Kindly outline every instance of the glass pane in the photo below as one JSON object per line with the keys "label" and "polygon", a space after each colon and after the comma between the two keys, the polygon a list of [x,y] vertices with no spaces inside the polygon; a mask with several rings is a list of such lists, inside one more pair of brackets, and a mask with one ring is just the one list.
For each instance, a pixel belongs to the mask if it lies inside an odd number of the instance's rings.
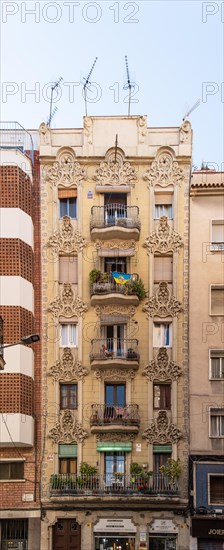
{"label": "glass pane", "polygon": [[63,474],[67,474],[68,472],[67,461],[69,460],[66,458],[62,458],[64,459],[59,459],[59,473]]}
{"label": "glass pane", "polygon": [[68,215],[67,208],[67,199],[61,199],[59,200],[59,204],[60,218],[61,218],[67,215]]}
{"label": "glass pane", "polygon": [[70,473],[72,474],[76,474],[77,472],[77,459],[73,458],[75,459],[70,459]]}
{"label": "glass pane", "polygon": [[119,406],[125,406],[125,386],[123,385],[118,385],[116,389],[117,389],[116,396],[116,402],[115,404]]}
{"label": "glass pane", "polygon": [[218,428],[218,421],[217,423],[218,417],[216,416],[211,416],[211,435],[215,437],[218,437],[219,433]]}
{"label": "glass pane", "polygon": [[105,399],[106,405],[113,405],[114,403],[114,386],[112,385],[106,385],[105,390]]}
{"label": "glass pane", "polygon": [[170,344],[170,326],[171,325],[168,324],[164,325],[164,344],[165,346],[169,346]]}
{"label": "glass pane", "polygon": [[10,478],[13,479],[23,479],[24,477],[24,463],[19,462],[17,463],[11,463],[10,467],[11,471],[11,475]]}
{"label": "glass pane", "polygon": [[75,324],[71,324],[73,325],[70,325],[70,344],[72,345],[76,345],[77,341],[76,336],[77,330],[76,330],[77,328]]}
{"label": "glass pane", "polygon": [[161,334],[160,325],[155,323],[154,322],[153,337],[153,343],[154,347],[160,347],[161,343]]}
{"label": "glass pane", "polygon": [[212,374],[211,372],[213,378],[220,378],[220,358],[212,358],[211,360],[212,372]]}
{"label": "glass pane", "polygon": [[74,409],[77,408],[77,385],[75,384],[71,385],[70,386],[70,408]]}
{"label": "glass pane", "polygon": [[64,346],[68,345],[68,329],[67,331],[68,326],[66,325],[61,325],[61,345]]}
{"label": "glass pane", "polygon": [[9,463],[1,463],[0,466],[0,479],[2,480],[6,479],[10,479],[10,467]]}
{"label": "glass pane", "polygon": [[220,435],[223,436],[224,434],[224,416],[221,416],[220,419]]}
{"label": "glass pane", "polygon": [[68,215],[72,218],[76,218],[77,216],[77,202],[76,198],[72,198],[68,199],[68,210],[69,214]]}
{"label": "glass pane", "polygon": [[66,385],[60,385],[60,400],[61,408],[64,409],[69,408],[68,403],[68,386]]}

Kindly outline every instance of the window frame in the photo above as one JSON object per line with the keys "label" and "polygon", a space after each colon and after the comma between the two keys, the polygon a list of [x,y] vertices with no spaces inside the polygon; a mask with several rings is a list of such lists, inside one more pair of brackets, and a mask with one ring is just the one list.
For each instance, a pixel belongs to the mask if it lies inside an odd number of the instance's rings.
{"label": "window frame", "polygon": [[[60,347],[64,348],[68,347],[69,348],[77,348],[78,346],[78,324],[76,323],[72,323],[60,322],[61,331],[60,338]],[[75,336],[76,343],[75,344],[71,343],[71,327],[75,327],[74,326],[76,327],[76,331]],[[67,342],[64,344],[63,345],[62,327],[67,327]]]}
{"label": "window frame", "polygon": [[[13,465],[18,465],[18,464],[22,466],[23,473],[23,477],[11,477],[11,475],[7,478],[1,478],[0,476],[0,483],[5,482],[16,482],[20,481],[24,482],[25,480],[25,475],[24,468],[25,460],[19,459],[1,459],[0,462],[0,468],[2,464],[3,465],[9,465],[9,467]],[[10,475],[11,473],[11,467],[10,469]],[[1,472],[0,475],[1,477]]]}
{"label": "window frame", "polygon": [[224,493],[223,496],[223,502],[218,503],[216,502],[212,502],[211,495],[211,478],[218,477],[222,477],[224,482],[224,474],[220,473],[215,473],[211,472],[213,473],[208,473],[208,504],[212,506],[222,506],[223,508],[224,502]]}
{"label": "window frame", "polygon": [[[209,315],[213,317],[220,317],[224,316],[224,284],[218,283],[217,284],[213,283],[211,284],[210,285],[210,311]],[[223,313],[212,313],[212,290],[218,289],[223,290]]]}
{"label": "window frame", "polygon": [[[60,398],[60,410],[64,410],[68,409],[73,410],[77,410],[78,408],[78,384],[76,383],[70,383],[60,382],[59,386]],[[66,395],[67,400],[68,402],[68,406],[62,406],[63,398],[62,393],[61,391],[63,386],[67,388],[71,388],[73,385],[76,389],[75,402],[75,406],[71,406],[72,402],[72,396],[71,391],[69,392],[68,390],[68,394],[70,395]]]}
{"label": "window frame", "polygon": [[[78,218],[78,202],[77,197],[67,197],[62,198],[58,198],[59,206],[59,219],[63,219],[64,216],[67,216],[74,220],[77,220]],[[75,217],[71,216],[70,212],[69,201],[71,201],[71,200],[75,201]],[[61,207],[62,201],[66,202],[66,213],[62,215],[61,212]]]}
{"label": "window frame", "polygon": [[214,218],[210,220],[210,250],[214,252],[222,252],[224,249],[224,242],[221,242],[217,241],[217,244],[221,244],[221,246],[217,248],[215,245],[216,245],[216,241],[213,241],[213,226],[216,225],[223,225],[224,227],[224,219],[217,218],[217,219]]}
{"label": "window frame", "polygon": [[[160,322],[154,321],[153,324],[153,348],[157,348],[158,349],[163,347],[167,348],[171,348],[172,346],[172,322]],[[156,325],[163,326],[165,327],[165,325],[169,326],[169,344],[164,344],[166,343],[162,342],[162,338],[159,339],[161,339],[160,344],[159,346],[155,345],[155,329]],[[164,330],[164,334],[165,336],[165,332]]]}
{"label": "window frame", "polygon": [[[215,377],[212,374],[212,359],[216,359],[215,358],[219,359],[220,363],[219,367],[220,373],[221,375],[222,367],[222,358],[224,363],[224,349],[209,349],[209,380],[219,381],[224,380],[224,373],[223,371],[223,376]],[[220,356],[217,355],[217,357],[212,357],[212,352],[219,352],[220,354]]]}
{"label": "window frame", "polygon": [[[223,439],[224,437],[224,431],[223,429],[223,434],[221,434],[221,417],[223,417],[224,419],[224,406],[222,407],[209,407],[209,438],[214,439]],[[215,434],[214,436],[212,433],[211,420],[212,416],[220,420],[217,421],[218,429],[219,434],[217,435]],[[220,410],[220,414],[212,414],[212,411],[218,411]],[[223,412],[222,414],[221,412],[222,410]]]}
{"label": "window frame", "polygon": [[[153,409],[156,410],[171,410],[171,396],[172,396],[171,392],[172,390],[172,386],[171,382],[164,382],[164,383],[157,381],[154,380],[153,385]],[[166,407],[162,405],[157,407],[156,405],[155,407],[155,401],[156,395],[155,397],[154,389],[156,386],[164,388],[164,390],[165,392],[165,388],[169,388],[169,407]],[[160,394],[160,398],[161,400],[161,396]]]}

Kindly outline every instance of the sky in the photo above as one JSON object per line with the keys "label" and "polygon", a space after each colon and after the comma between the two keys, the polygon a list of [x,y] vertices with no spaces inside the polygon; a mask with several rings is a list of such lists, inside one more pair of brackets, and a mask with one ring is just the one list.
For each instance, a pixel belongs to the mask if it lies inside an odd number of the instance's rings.
{"label": "sky", "polygon": [[53,108],[58,107],[51,123],[52,128],[82,127],[85,108],[83,93],[83,85],[97,56],[87,91],[87,111],[89,116],[128,115],[126,57],[132,85],[130,110],[132,115],[147,115],[148,127],[180,126],[184,116],[200,98],[200,104],[189,116],[194,131],[193,166],[200,169],[202,162],[217,170],[224,170],[223,140],[224,120],[224,74],[223,70],[224,32],[224,2],[150,0],[128,1],[100,0],[94,1],[82,0],[32,1],[1,1],[1,121],[17,120],[24,128],[37,128],[49,119],[51,87],[59,78],[63,78],[53,95]]}

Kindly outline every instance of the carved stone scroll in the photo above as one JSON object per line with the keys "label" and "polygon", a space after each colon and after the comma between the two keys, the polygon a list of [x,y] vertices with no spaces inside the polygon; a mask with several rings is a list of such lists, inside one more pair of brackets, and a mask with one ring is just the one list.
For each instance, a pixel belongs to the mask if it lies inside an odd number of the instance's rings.
{"label": "carved stone scroll", "polygon": [[149,381],[157,380],[162,382],[168,380],[176,380],[182,374],[182,370],[180,366],[173,361],[170,361],[168,356],[167,349],[163,347],[164,348],[160,348],[156,358],[149,362],[143,370],[142,375],[146,377],[148,382]]}
{"label": "carved stone scroll", "polygon": [[167,187],[170,185],[178,185],[182,183],[184,179],[184,172],[179,166],[178,162],[173,160],[173,155],[169,152],[160,152],[152,163],[150,169],[147,170],[143,176],[144,180],[148,181],[149,188],[156,185],[160,185],[162,187]]}
{"label": "carved stone scroll", "polygon": [[115,154],[114,152],[109,155],[107,155],[105,161],[101,162],[101,163],[95,174],[94,179],[98,185],[114,186],[129,185],[133,186],[137,178],[136,170],[129,162],[125,162],[122,153],[121,155],[118,151],[115,162]]}
{"label": "carved stone scroll", "polygon": [[69,318],[75,316],[79,317],[83,317],[84,313],[88,310],[88,307],[78,296],[74,296],[74,294],[71,283],[64,283],[63,288],[62,295],[55,298],[48,307],[48,311],[51,312],[54,317],[64,316]]}
{"label": "carved stone scroll", "polygon": [[169,420],[166,410],[161,410],[159,413],[157,418],[151,423],[149,427],[144,430],[142,437],[146,439],[148,443],[155,444],[177,443],[182,436],[182,432]]}
{"label": "carved stone scroll", "polygon": [[134,240],[122,241],[116,240],[112,240],[106,241],[96,240],[94,244],[97,251],[102,249],[119,250],[126,250],[133,249],[133,254],[136,252],[137,248],[136,242]]}
{"label": "carved stone scroll", "polygon": [[47,375],[53,378],[57,381],[61,380],[62,381],[70,382],[74,380],[81,380],[88,374],[88,370],[78,361],[76,361],[74,357],[70,348],[64,348],[62,358],[58,361],[50,368]]}
{"label": "carved stone scroll", "polygon": [[99,442],[103,441],[108,442],[131,442],[135,439],[137,434],[135,433],[130,433],[130,432],[126,434],[124,433],[107,433],[104,432],[96,434],[96,440]]}
{"label": "carved stone scroll", "polygon": [[86,177],[86,170],[81,167],[80,163],[75,160],[75,155],[73,151],[67,151],[60,155],[59,155],[58,159],[52,164],[44,166],[43,173],[44,180],[48,182],[53,185],[61,185],[65,187],[75,186],[78,187]]}
{"label": "carved stone scroll", "polygon": [[173,317],[178,315],[183,309],[180,302],[172,295],[166,282],[161,282],[158,288],[155,293],[146,303],[143,308],[143,311],[146,311],[148,315],[148,318],[153,316],[164,317],[171,316]]}
{"label": "carved stone scroll", "polygon": [[148,253],[158,252],[162,254],[167,254],[167,253],[179,251],[180,247],[183,246],[183,241],[180,235],[169,226],[166,216],[162,216],[156,229],[144,242],[143,246],[148,249]]}
{"label": "carved stone scroll", "polygon": [[133,306],[127,306],[129,307],[123,306],[110,305],[106,306],[99,306],[95,307],[95,311],[97,315],[97,316],[108,315],[112,315],[117,316],[121,315],[121,316],[125,315],[130,317],[134,316],[136,312],[136,308]]}
{"label": "carved stone scroll", "polygon": [[85,246],[86,248],[87,242],[78,231],[75,231],[72,225],[71,220],[69,216],[63,216],[62,223],[59,230],[56,231],[49,239],[46,246],[52,249],[53,254],[57,253],[72,254],[82,251]]}
{"label": "carved stone scroll", "polygon": [[72,411],[67,409],[61,413],[59,419],[54,428],[51,429],[48,435],[49,439],[51,439],[56,443],[62,442],[64,443],[81,442],[88,437],[88,434],[77,421],[73,416]]}
{"label": "carved stone scroll", "polygon": [[127,369],[123,371],[117,369],[105,370],[97,369],[99,370],[95,370],[94,374],[97,379],[101,380],[116,381],[114,382],[121,381],[132,380],[135,376],[136,372],[132,369]]}

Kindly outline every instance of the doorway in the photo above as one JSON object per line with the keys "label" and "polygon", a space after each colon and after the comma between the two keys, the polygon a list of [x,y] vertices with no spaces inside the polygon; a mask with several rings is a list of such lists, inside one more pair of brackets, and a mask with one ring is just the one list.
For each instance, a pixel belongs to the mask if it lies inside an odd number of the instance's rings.
{"label": "doorway", "polygon": [[116,536],[116,534],[113,538],[113,536],[106,536],[96,537],[95,540],[95,550],[135,550],[135,539],[134,537]]}
{"label": "doorway", "polygon": [[53,550],[81,550],[81,526],[77,523],[75,519],[59,519],[53,528]]}

